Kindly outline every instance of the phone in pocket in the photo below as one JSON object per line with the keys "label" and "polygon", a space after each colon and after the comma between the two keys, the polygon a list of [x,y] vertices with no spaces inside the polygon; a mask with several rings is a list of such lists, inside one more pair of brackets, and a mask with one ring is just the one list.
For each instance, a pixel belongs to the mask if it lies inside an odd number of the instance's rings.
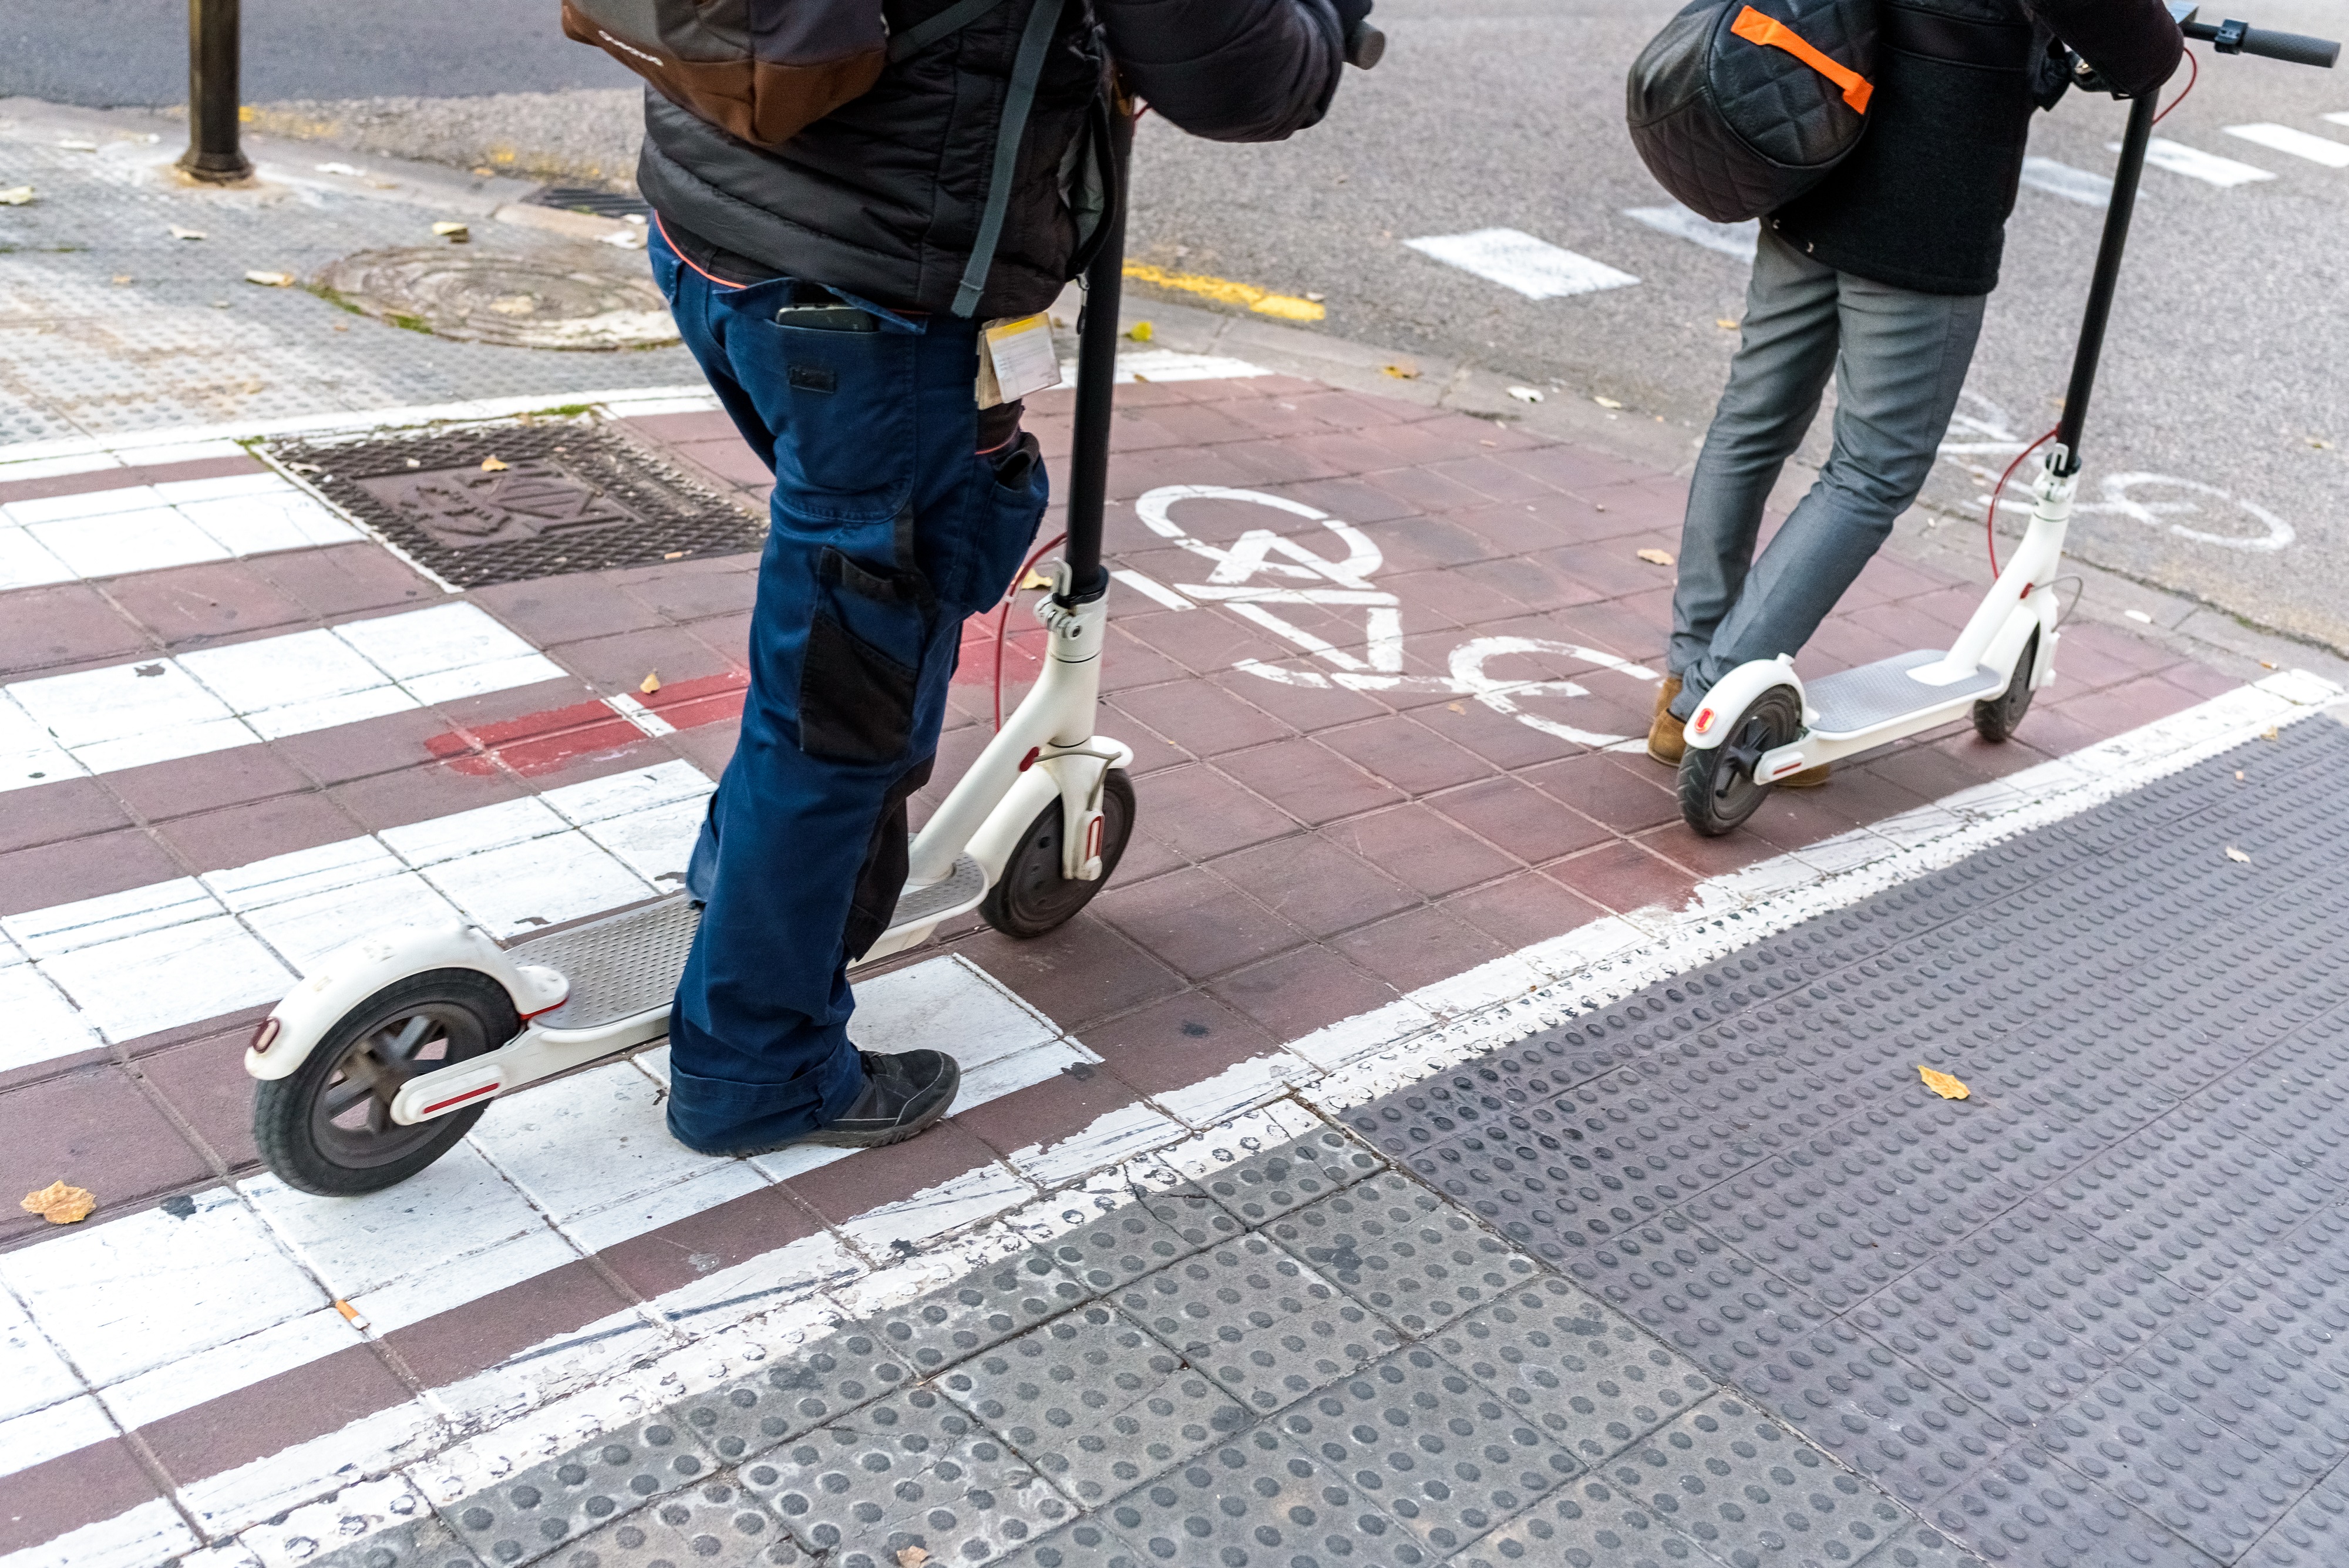
{"label": "phone in pocket", "polygon": [[785,305],[777,310],[774,319],[778,326],[828,331],[873,332],[879,330],[879,319],[870,313],[853,306],[836,303]]}

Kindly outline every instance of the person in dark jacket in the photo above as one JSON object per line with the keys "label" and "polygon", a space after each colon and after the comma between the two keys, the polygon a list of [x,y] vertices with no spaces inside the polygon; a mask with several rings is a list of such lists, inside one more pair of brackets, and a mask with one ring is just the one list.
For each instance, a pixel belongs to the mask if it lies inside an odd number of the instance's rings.
{"label": "person in dark jacket", "polygon": [[[2064,44],[2077,51],[2114,89],[2133,96],[2156,90],[2178,66],[2184,40],[2160,0],[1884,0],[1874,98],[1864,139],[1822,183],[1763,220],[1739,348],[1690,484],[1665,680],[1647,745],[1652,759],[1676,766],[1684,752],[1684,727],[1704,691],[1739,663],[1799,651],[1920,492],[1965,380],[1988,295],[1997,285],[2005,220],[2016,196],[2033,110],[2061,95]],[[1833,450],[1816,480],[1757,559],[1754,552],[1766,497],[1816,414],[1830,371],[1838,388]],[[1797,787],[1826,782],[1823,764],[1778,782]]]}
{"label": "person in dark jacket", "polygon": [[[861,1053],[847,1034],[854,1002],[845,971],[885,930],[906,874],[906,801],[929,778],[963,621],[1003,594],[1047,506],[1047,478],[1016,400],[978,408],[978,331],[985,321],[1041,312],[1079,269],[1111,61],[1125,87],[1182,130],[1225,140],[1277,140],[1319,120],[1336,91],[1347,30],[1371,9],[1368,0],[1006,0],[884,67],[874,85],[775,147],[744,141],[648,88],[639,187],[656,213],[648,249],[682,336],[747,441],[775,472],[771,515],[749,639],[751,676],[738,746],[714,794],[687,877],[704,910],[671,1015],[669,1130],[697,1151],[740,1155],[803,1141],[857,1147],[909,1137],[948,1111],[959,1080],[957,1064],[942,1052]],[[903,37],[953,8],[947,0],[887,0],[889,35]],[[1014,83],[1032,18],[1045,51],[1023,127]],[[990,258],[982,239],[999,145],[1016,151]]]}

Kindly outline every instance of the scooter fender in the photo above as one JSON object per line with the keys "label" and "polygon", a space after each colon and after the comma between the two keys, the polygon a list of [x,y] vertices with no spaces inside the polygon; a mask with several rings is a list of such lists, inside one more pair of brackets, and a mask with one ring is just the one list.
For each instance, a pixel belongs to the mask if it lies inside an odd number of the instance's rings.
{"label": "scooter fender", "polygon": [[1775,659],[1751,660],[1734,669],[1706,691],[1685,728],[1685,743],[1690,749],[1714,750],[1723,743],[1733,728],[1733,721],[1764,692],[1775,686],[1792,686],[1802,703],[1806,723],[1811,713],[1800,678],[1794,671],[1792,655],[1783,655]]}
{"label": "scooter fender", "polygon": [[567,994],[568,980],[550,968],[518,963],[479,927],[451,922],[397,927],[355,940],[327,953],[258,1026],[243,1060],[247,1073],[255,1079],[281,1079],[297,1071],[317,1045],[354,1007],[392,983],[431,970],[455,968],[476,970],[503,985],[524,1019],[559,1005]]}

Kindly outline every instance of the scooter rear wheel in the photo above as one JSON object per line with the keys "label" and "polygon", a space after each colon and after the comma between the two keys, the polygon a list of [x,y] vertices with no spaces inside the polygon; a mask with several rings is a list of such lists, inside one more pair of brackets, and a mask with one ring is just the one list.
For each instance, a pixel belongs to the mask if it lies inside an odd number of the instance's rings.
{"label": "scooter rear wheel", "polygon": [[465,1134],[486,1108],[487,1102],[413,1126],[401,1126],[389,1118],[392,1101],[408,1079],[501,1047],[519,1033],[522,1023],[504,987],[474,970],[443,969],[411,976],[374,993],[345,1015],[293,1075],[257,1085],[254,1115],[254,1139],[264,1158],[278,1178],[300,1190],[326,1196],[354,1196],[391,1187],[428,1167]]}
{"label": "scooter rear wheel", "polygon": [[1127,772],[1113,768],[1105,774],[1102,794],[1102,876],[1094,880],[1069,879],[1062,875],[1063,808],[1058,798],[1047,804],[1033,820],[1007,861],[1004,871],[981,905],[981,915],[992,926],[1010,937],[1034,938],[1057,928],[1077,914],[1110,879],[1127,843],[1135,816],[1135,795]]}
{"label": "scooter rear wheel", "polygon": [[1683,754],[1678,775],[1678,791],[1684,821],[1702,836],[1722,836],[1734,830],[1753,815],[1773,786],[1754,779],[1755,765],[1765,753],[1794,741],[1802,732],[1802,701],[1793,687],[1775,685],[1760,694],[1744,711],[1728,721],[1724,740],[1715,748],[1689,747]]}
{"label": "scooter rear wheel", "polygon": [[2032,677],[2039,644],[2039,631],[2033,630],[2019,654],[2008,688],[1997,697],[1976,701],[1971,709],[1972,722],[1979,736],[1987,742],[2001,742],[2010,739],[2027,711],[2033,697]]}

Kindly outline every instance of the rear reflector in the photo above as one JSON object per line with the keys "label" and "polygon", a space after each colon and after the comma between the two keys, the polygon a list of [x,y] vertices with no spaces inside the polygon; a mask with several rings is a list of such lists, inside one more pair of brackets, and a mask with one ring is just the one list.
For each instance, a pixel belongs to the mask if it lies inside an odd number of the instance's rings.
{"label": "rear reflector", "polygon": [[280,1019],[273,1014],[264,1019],[256,1028],[251,1040],[249,1049],[255,1054],[264,1054],[279,1036],[282,1027]]}

